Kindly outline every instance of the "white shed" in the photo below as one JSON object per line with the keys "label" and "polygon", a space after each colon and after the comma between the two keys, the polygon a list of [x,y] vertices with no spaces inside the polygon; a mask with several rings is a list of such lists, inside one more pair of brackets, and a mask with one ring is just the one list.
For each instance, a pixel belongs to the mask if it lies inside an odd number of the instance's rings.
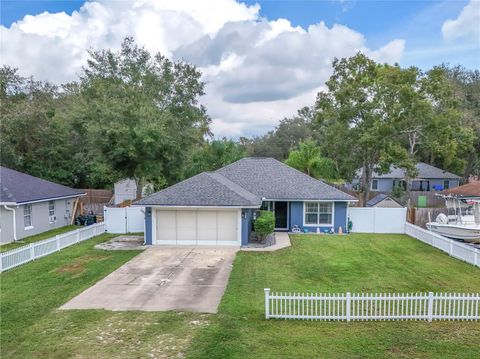
{"label": "white shed", "polygon": [[114,204],[116,205],[128,200],[134,201],[137,197],[137,185],[135,179],[124,179],[119,181],[114,184]]}

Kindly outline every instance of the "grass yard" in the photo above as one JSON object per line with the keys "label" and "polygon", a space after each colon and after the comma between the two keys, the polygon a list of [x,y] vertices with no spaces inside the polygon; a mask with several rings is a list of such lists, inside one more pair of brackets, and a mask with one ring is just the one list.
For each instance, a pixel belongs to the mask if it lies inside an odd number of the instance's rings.
{"label": "grass yard", "polygon": [[68,311],[56,310],[59,306],[120,266],[139,252],[133,251],[100,251],[93,248],[94,244],[110,239],[111,235],[102,235],[0,275],[1,285],[1,358],[154,358],[295,358],[476,358],[480,357],[480,324],[473,322],[320,322],[265,320],[263,288],[268,286],[273,290],[334,292],[357,291],[374,292],[441,291],[480,292],[480,269],[453,259],[435,249],[403,235],[369,235],[355,234],[347,236],[296,235],[292,237],[292,247],[276,252],[238,252],[230,280],[217,315],[167,312],[112,312],[100,310]]}
{"label": "grass yard", "polygon": [[112,312],[100,310],[76,311],[62,311],[57,308],[138,254],[138,251],[101,251],[93,248],[95,244],[111,239],[113,235],[104,234],[38,260],[8,271],[0,275],[0,311],[1,325],[0,358],[117,358],[174,357],[188,346],[193,335],[207,323],[207,315],[183,313]]}
{"label": "grass yard", "polygon": [[4,252],[32,243],[36,242],[53,237],[76,229],[81,228],[80,226],[72,225],[68,225],[66,226],[54,229],[31,236],[24,238],[15,242],[0,245],[0,252]]}
{"label": "grass yard", "polygon": [[347,236],[330,236],[300,235],[292,236],[292,247],[275,253],[243,252],[237,255],[227,291],[223,298],[219,312],[211,324],[196,337],[189,352],[190,358],[419,358],[480,358],[480,324],[475,322],[321,322],[264,320],[264,287],[282,291],[355,292],[396,292],[435,291],[480,292],[480,269],[451,258],[445,254],[404,235],[373,235],[355,234]]}

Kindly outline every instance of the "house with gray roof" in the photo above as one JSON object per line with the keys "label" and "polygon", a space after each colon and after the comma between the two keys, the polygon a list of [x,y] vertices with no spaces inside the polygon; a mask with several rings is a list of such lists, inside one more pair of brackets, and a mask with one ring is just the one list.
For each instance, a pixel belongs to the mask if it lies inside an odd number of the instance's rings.
{"label": "house with gray roof", "polygon": [[[415,178],[410,179],[408,185],[406,180],[405,173],[403,169],[392,166],[389,172],[382,174],[375,171],[373,172],[370,191],[383,192],[390,193],[396,186],[400,186],[406,189],[407,185],[410,186],[410,191],[440,191],[453,188],[458,187],[460,183],[461,177],[452,173],[422,162],[416,163],[417,174]],[[350,187],[354,188],[358,185],[362,172],[360,169]]]}
{"label": "house with gray roof", "polygon": [[275,231],[291,231],[294,226],[309,232],[326,231],[338,232],[341,226],[344,231],[347,227],[348,204],[358,200],[352,196],[286,165],[272,158],[252,158],[242,159],[213,172],[204,172],[137,201],[134,205],[145,207],[145,243],[150,244],[221,245],[244,245],[248,243],[252,227],[252,223],[260,209],[273,211],[275,216]]}
{"label": "house with gray roof", "polygon": [[71,224],[73,205],[76,198],[83,195],[83,192],[36,177],[4,167],[0,167],[0,243],[4,244],[49,230]]}

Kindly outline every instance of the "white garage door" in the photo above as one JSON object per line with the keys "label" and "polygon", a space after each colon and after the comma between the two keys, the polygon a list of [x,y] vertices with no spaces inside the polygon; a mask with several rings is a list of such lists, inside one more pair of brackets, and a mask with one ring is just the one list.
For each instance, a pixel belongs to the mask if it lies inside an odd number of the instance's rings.
{"label": "white garage door", "polygon": [[209,210],[156,210],[156,232],[157,244],[201,245],[240,245],[239,234],[239,223],[240,210],[223,210],[219,211]]}

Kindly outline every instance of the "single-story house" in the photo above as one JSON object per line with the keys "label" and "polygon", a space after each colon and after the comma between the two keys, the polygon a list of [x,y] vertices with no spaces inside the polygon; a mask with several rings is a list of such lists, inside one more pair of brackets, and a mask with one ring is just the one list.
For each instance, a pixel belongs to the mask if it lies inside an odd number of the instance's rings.
{"label": "single-story house", "polygon": [[77,190],[42,179],[4,167],[0,167],[0,243],[7,243],[49,230],[71,224],[72,212],[75,199],[85,194]]}
{"label": "single-story house", "polygon": [[275,216],[275,226],[277,231],[291,231],[294,226],[313,232],[328,230],[338,232],[339,228],[347,229],[348,211],[348,203],[358,201],[355,197],[311,177],[272,158],[245,158],[212,172],[204,172],[153,194],[134,203],[145,207],[145,244],[226,245],[243,245],[248,243],[252,229],[252,223],[260,209],[273,211]]}
{"label": "single-story house", "polygon": [[[452,173],[445,171],[441,169],[425,163],[421,162],[416,164],[417,176],[409,180],[409,184],[411,191],[440,191],[453,188],[458,187],[461,179],[461,177]],[[390,171],[384,174],[380,174],[374,170],[371,183],[371,191],[384,192],[392,192],[396,186],[402,186],[405,190],[407,185],[405,177],[405,172],[403,169],[392,166]],[[362,171],[359,170],[356,177],[347,188],[354,188],[358,186]]]}
{"label": "single-story house", "polygon": [[397,201],[393,198],[387,194],[383,193],[379,193],[369,200],[366,205],[368,207],[372,207],[393,208],[400,208],[404,207]]}

